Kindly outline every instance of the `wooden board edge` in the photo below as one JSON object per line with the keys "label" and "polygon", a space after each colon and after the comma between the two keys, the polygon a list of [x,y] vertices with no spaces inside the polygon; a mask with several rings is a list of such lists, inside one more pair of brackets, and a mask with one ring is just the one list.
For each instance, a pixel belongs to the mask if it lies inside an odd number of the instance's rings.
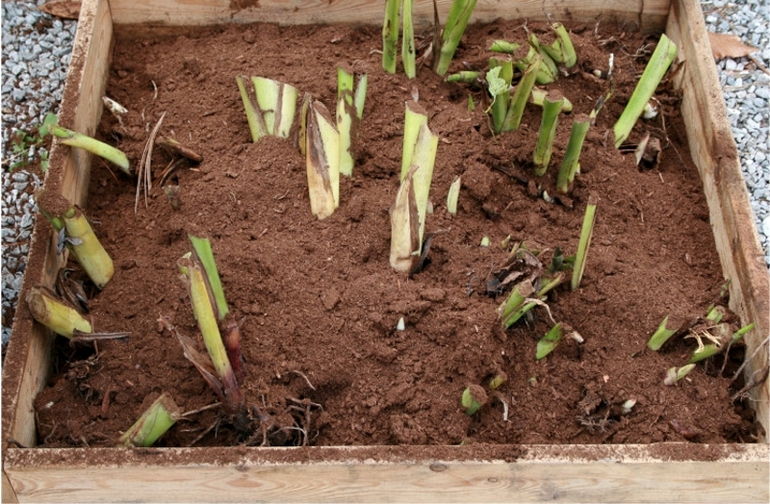
{"label": "wooden board edge", "polygon": [[[744,337],[749,357],[770,335],[770,282],[746,187],[720,87],[700,5],[696,0],[679,0],[672,3],[667,32],[680,49],[679,61],[684,60],[684,67],[678,76],[678,85],[686,89],[682,104],[682,113],[689,119],[688,140],[693,158],[700,172],[710,212],[712,227],[723,271],[730,284],[730,306],[740,317],[743,324],[755,323],[755,329]],[[766,381],[751,391],[751,401],[755,406],[758,418],[766,432],[770,432],[770,414],[768,408],[770,390]],[[768,364],[770,353],[766,344],[752,359],[745,373],[747,379]]]}
{"label": "wooden board edge", "polygon": [[[362,447],[297,450],[310,454],[306,462],[281,462],[288,449],[233,448],[217,450],[197,461],[186,455],[202,455],[199,449],[157,449],[143,450],[97,449],[88,452],[102,463],[87,464],[86,449],[48,450],[15,450],[7,470],[21,501],[58,502],[75,499],[80,502],[119,501],[147,502],[172,498],[179,501],[232,502],[253,500],[258,494],[260,500],[272,502],[543,502],[557,499],[573,502],[727,502],[766,502],[770,497],[767,483],[770,478],[770,462],[767,445],[717,445],[701,448],[725,454],[712,460],[669,460],[653,447],[638,445],[576,445],[567,447],[540,445],[523,447],[526,453],[517,460],[462,461],[411,455],[430,447],[393,448],[389,460],[367,459],[368,448]],[[122,463],[108,462],[107,450],[124,458]],[[275,454],[274,461],[266,461],[265,451]],[[523,448],[511,446],[512,454]],[[320,460],[327,453],[330,460]]]}
{"label": "wooden board edge", "polygon": [[2,503],[18,503],[18,499],[8,477],[4,471],[2,473]]}
{"label": "wooden board edge", "polygon": [[[111,0],[115,24],[194,25],[224,23],[228,22],[249,23],[258,21],[282,24],[355,23],[382,25],[384,4],[378,0],[339,0],[331,3],[326,0],[297,0],[289,3],[284,0],[262,0],[256,2],[221,0],[217,1],[163,0]],[[610,3],[599,0],[588,0],[573,7],[560,0],[521,0],[517,1],[479,0],[473,14],[472,22],[490,22],[499,17],[523,19],[545,19],[549,16],[554,20],[587,22],[620,22],[635,28],[662,30],[668,11],[670,0],[620,0]],[[431,25],[433,18],[433,6],[431,0],[417,0],[414,4],[414,22],[419,27]],[[445,20],[452,0],[437,0],[441,20]]]}
{"label": "wooden board edge", "polygon": [[[32,446],[37,442],[33,406],[34,397],[44,386],[50,371],[52,334],[43,327],[34,323],[24,301],[30,287],[37,284],[52,287],[58,271],[67,258],[56,252],[52,231],[45,219],[39,218],[35,223],[27,269],[14,322],[3,374],[3,445],[12,440],[25,446]],[[111,16],[108,0],[88,0],[83,3],[59,116],[59,123],[72,129],[91,135],[95,132],[102,110],[101,97],[106,87],[108,66],[111,60],[112,32]],[[87,191],[90,167],[90,156],[55,141],[52,148],[49,167],[44,184],[44,190],[60,192],[73,203],[83,204]],[[12,375],[4,372],[8,368],[23,371]]]}

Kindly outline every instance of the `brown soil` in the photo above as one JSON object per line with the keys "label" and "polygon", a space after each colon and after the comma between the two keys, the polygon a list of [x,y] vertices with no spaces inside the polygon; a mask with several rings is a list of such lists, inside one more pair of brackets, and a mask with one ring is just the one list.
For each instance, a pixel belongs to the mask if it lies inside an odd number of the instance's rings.
{"label": "brown soil", "polygon": [[[74,349],[58,337],[58,364],[49,387],[36,398],[39,438],[41,446],[109,446],[163,390],[189,413],[218,401],[175,340],[156,320],[163,314],[183,333],[200,340],[185,287],[178,279],[176,260],[190,249],[187,232],[209,235],[230,306],[242,326],[246,400],[268,416],[263,424],[255,414],[247,435],[237,432],[219,407],[188,415],[158,443],[165,446],[303,443],[302,426],[312,445],[648,443],[682,439],[706,443],[751,441],[756,433],[750,408],[731,400],[730,376],[744,355],[733,351],[721,377],[721,356],[700,366],[673,387],[662,384],[666,369],[686,364],[695,342],[681,337],[657,353],[646,349],[646,341],[666,314],[681,321],[700,317],[719,296],[722,278],[699,176],[691,161],[671,85],[662,85],[663,115],[637,126],[632,141],[648,130],[661,139],[663,150],[659,167],[643,171],[612,147],[607,135],[628,98],[656,39],[614,31],[608,26],[571,26],[580,66],[554,84],[574,103],[574,112],[589,112],[608,85],[592,71],[606,71],[609,53],[615,54],[615,93],[589,134],[571,199],[549,203],[538,197],[538,183],[551,195],[572,121],[563,115],[549,172],[541,181],[532,175],[531,160],[541,112],[529,105],[520,130],[493,138],[487,124],[483,91],[444,81],[426,67],[412,80],[382,72],[378,27],[254,25],[221,27],[178,33],[119,33],[107,94],[131,110],[122,126],[106,112],[98,134],[125,150],[137,167],[149,129],[167,112],[160,134],[187,144],[205,157],[200,165],[177,170],[170,182],[180,187],[181,210],[175,211],[158,187],[134,215],[135,182],[99,161],[94,162],[87,212],[117,268],[112,282],[91,300],[91,314],[99,331],[131,331],[129,339]],[[262,75],[290,83],[330,106],[336,97],[336,66],[342,64],[369,75],[369,90],[357,148],[354,178],[341,181],[339,209],[321,222],[310,213],[304,160],[291,140],[265,139],[253,145],[235,82],[235,75]],[[536,344],[552,325],[544,307],[506,332],[495,311],[504,298],[487,295],[487,281],[507,260],[503,239],[525,243],[548,266],[556,248],[574,254],[589,194],[598,200],[597,220],[585,275],[578,291],[560,285],[547,300],[553,319],[569,324],[583,336],[584,344],[566,337],[546,359],[535,361]],[[430,116],[430,128],[440,136],[427,230],[436,232],[426,269],[410,278],[389,268],[390,208],[399,184],[404,102],[416,93]],[[486,68],[491,39],[525,40],[520,23],[471,26],[452,67]],[[502,371],[509,378],[471,418],[460,407],[462,391]],[[458,215],[448,215],[445,203],[449,184],[463,175]],[[156,176],[172,159],[157,148],[152,164]],[[628,398],[637,400],[631,412],[623,415],[621,406]],[[485,235],[492,241],[488,249],[478,246]],[[477,107],[468,111],[469,92]],[[406,330],[395,330],[403,316]]]}

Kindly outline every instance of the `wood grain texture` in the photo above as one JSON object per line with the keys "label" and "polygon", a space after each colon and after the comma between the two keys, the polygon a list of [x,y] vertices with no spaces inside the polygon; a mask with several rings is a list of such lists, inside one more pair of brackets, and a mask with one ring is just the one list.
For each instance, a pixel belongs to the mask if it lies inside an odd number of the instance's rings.
{"label": "wood grain texture", "polygon": [[[711,51],[700,5],[696,0],[680,0],[673,3],[666,32],[679,47],[678,61],[684,61],[684,68],[678,75],[677,86],[683,89],[682,114],[687,120],[688,141],[693,159],[699,170],[709,208],[712,228],[725,279],[730,279],[730,308],[740,316],[744,324],[755,323],[756,328],[744,337],[749,355],[770,335],[770,282],[741,169]],[[752,395],[758,418],[767,433],[770,426],[768,405],[769,389],[767,380],[763,385],[753,390]],[[769,363],[770,352],[766,345],[747,366],[746,377]]]}
{"label": "wood grain texture", "polygon": [[[190,25],[232,22],[253,22],[258,21],[288,24],[330,23],[334,22],[382,24],[385,0],[136,0],[111,0],[115,24],[134,24],[143,23],[173,25]],[[624,22],[631,26],[654,30],[663,30],[670,0],[615,0],[611,2],[600,0],[586,0],[579,2],[570,2],[562,0],[479,0],[473,14],[473,22],[491,21],[499,17],[514,19],[545,19],[549,14],[554,20],[588,22]],[[432,0],[415,0],[414,5],[414,23],[420,28],[432,23],[433,16]],[[441,20],[445,20],[452,0],[437,0]]]}
{"label": "wood grain texture", "polygon": [[[90,468],[82,463],[86,456],[83,449],[55,450],[16,450],[6,461],[6,469],[21,502],[150,502],[241,502],[245,501],[290,502],[542,502],[557,500],[575,502],[768,502],[769,465],[767,444],[736,448],[739,456],[727,455],[716,460],[674,462],[657,456],[650,447],[634,445],[597,448],[613,455],[607,458],[581,458],[579,454],[592,452],[588,446],[556,447],[552,446],[530,447],[530,455],[515,461],[462,462],[433,460],[412,462],[370,461],[356,454],[364,449],[309,449],[311,459],[322,459],[326,450],[331,461],[287,464],[265,461],[271,451],[279,461],[284,449],[267,450],[255,448],[231,449],[239,455],[225,463],[215,455],[205,456],[196,463],[183,463],[191,452],[201,456],[201,449],[154,449],[130,452],[114,449],[91,449],[94,456],[115,460],[115,451],[124,456],[124,463],[104,462]],[[393,458],[399,459],[399,447],[393,447]]]}

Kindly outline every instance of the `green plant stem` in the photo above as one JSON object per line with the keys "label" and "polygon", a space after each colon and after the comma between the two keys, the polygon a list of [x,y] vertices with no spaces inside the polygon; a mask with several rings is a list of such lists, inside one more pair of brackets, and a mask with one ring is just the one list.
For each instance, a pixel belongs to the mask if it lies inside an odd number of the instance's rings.
{"label": "green plant stem", "polygon": [[337,96],[336,123],[339,134],[339,170],[342,175],[352,176],[354,164],[352,152],[352,136],[354,127],[354,123],[357,119],[354,101],[354,74],[342,67],[338,67],[337,72]]}
{"label": "green plant stem", "polygon": [[75,333],[92,333],[92,324],[73,308],[61,302],[49,289],[40,286],[36,286],[31,288],[26,298],[27,304],[34,319],[49,328],[55,333],[71,339]]}
{"label": "green plant stem", "polygon": [[448,17],[442,32],[440,53],[434,69],[436,73],[442,76],[445,75],[454,56],[455,52],[469,21],[478,0],[453,0]]}
{"label": "green plant stem", "polygon": [[168,393],[163,393],[120,438],[119,443],[126,446],[135,446],[146,447],[151,446],[164,434],[169,430],[182,415],[182,411],[176,404]]}
{"label": "green plant stem", "polygon": [[50,126],[50,132],[55,136],[59,138],[62,143],[73,147],[80,148],[105,159],[111,162],[117,166],[125,173],[129,175],[133,175],[128,158],[122,151],[112,146],[88,136],[68,129],[58,125]]}
{"label": "green plant stem", "polygon": [[406,76],[412,80],[416,75],[415,46],[414,38],[413,15],[413,0],[402,0],[402,54],[402,62]]}
{"label": "green plant stem", "polygon": [[521,45],[517,43],[511,42],[504,40],[494,40],[489,49],[490,51],[502,53],[507,54],[514,54]]}
{"label": "green plant stem", "polygon": [[491,106],[491,111],[493,130],[498,135],[503,129],[504,122],[511,102],[511,95],[510,88],[513,76],[513,64],[511,60],[501,60],[497,58],[490,58],[490,71],[496,68],[500,68],[496,76],[503,81],[500,85],[500,89],[492,91],[491,83],[488,82],[488,88],[493,99]]}
{"label": "green plant stem", "polygon": [[394,205],[391,210],[391,243],[389,260],[391,267],[397,271],[405,273],[412,273],[421,250],[421,242],[419,236],[419,216],[414,187],[414,174],[419,168],[416,164],[407,173],[401,182]]}
{"label": "green plant stem", "polygon": [[282,138],[288,138],[295,115],[298,92],[295,87],[272,79],[261,77],[252,77],[252,81],[257,103],[262,115],[268,134]]}
{"label": "green plant stem", "polygon": [[396,73],[397,53],[397,47],[399,31],[399,25],[398,21],[401,4],[401,0],[386,0],[385,14],[382,33],[383,45],[383,53],[382,64],[385,71],[392,74]]}
{"label": "green plant stem", "polygon": [[466,71],[462,71],[448,75],[445,80],[448,82],[456,82],[460,83],[471,84],[475,83],[483,76],[483,72],[477,71]]}
{"label": "green plant stem", "polygon": [[540,47],[556,62],[562,64],[567,68],[573,67],[577,61],[577,56],[569,34],[563,24],[559,23],[554,23],[551,27],[556,36],[556,40],[550,45],[541,45]]}
{"label": "green plant stem", "polygon": [[666,316],[651,337],[647,345],[652,351],[658,351],[677,331],[677,329],[667,329],[667,324],[670,316]]}
{"label": "green plant stem", "polygon": [[[547,93],[547,91],[541,88],[533,87],[530,97],[530,103],[543,107]],[[562,112],[567,113],[572,112],[573,108],[572,102],[563,96]]]}
{"label": "green plant stem", "polygon": [[616,148],[620,146],[628,137],[645,106],[649,101],[676,56],[677,47],[664,33],[659,40],[658,44],[624,110],[613,128]]}
{"label": "green plant stem", "polygon": [[552,153],[552,148],[558,123],[558,118],[563,106],[563,95],[558,91],[550,91],[545,100],[539,133],[533,157],[536,176],[542,176],[546,173]]}
{"label": "green plant stem", "polygon": [[534,292],[534,286],[530,280],[525,280],[515,285],[505,302],[498,307],[497,311],[505,327],[509,327],[518,319],[511,321],[512,316],[523,306],[527,300]]}
{"label": "green plant stem", "polygon": [[247,78],[243,76],[237,76],[236,81],[242,101],[247,118],[253,143],[257,143],[260,139],[268,134],[264,119],[257,105],[252,98],[246,86]]}
{"label": "green plant stem", "polygon": [[579,286],[585,269],[586,261],[594,226],[596,211],[596,204],[590,196],[589,201],[587,205],[582,227],[578,249],[576,255],[571,284],[571,290],[576,290]]}
{"label": "green plant stem", "polygon": [[571,133],[566,150],[557,179],[557,191],[563,194],[569,193],[575,176],[580,170],[580,165],[579,161],[582,150],[583,144],[590,126],[590,117],[585,114],[580,114],[573,118]]}
{"label": "green plant stem", "polygon": [[536,360],[541,360],[553,351],[561,339],[563,332],[561,323],[558,323],[552,327],[545,336],[538,341],[536,351]]}
{"label": "green plant stem", "polygon": [[531,62],[524,72],[512,95],[511,102],[502,126],[500,131],[511,131],[519,128],[525,107],[528,101],[536,80],[538,72],[542,62],[542,58],[539,54],[535,54]]}
{"label": "green plant stem", "polygon": [[99,241],[85,216],[77,207],[72,206],[60,217],[68,238],[68,247],[77,261],[92,281],[99,289],[103,289],[113,276],[114,272],[114,266],[111,258]]}
{"label": "green plant stem", "polygon": [[447,210],[451,215],[456,215],[460,190],[461,188],[461,178],[459,175],[451,184],[448,192],[447,201]]}
{"label": "green plant stem", "polygon": [[364,110],[366,97],[368,86],[368,78],[367,74],[363,74],[359,76],[357,86],[356,84],[354,95],[354,104],[357,116],[360,121],[363,117]]}
{"label": "green plant stem", "polygon": [[193,260],[199,261],[203,269],[204,274],[204,278],[209,296],[214,302],[212,305],[217,320],[222,321],[230,311],[226,301],[220,276],[214,259],[213,250],[209,239],[195,236],[188,232],[188,238],[193,249]]}
{"label": "green plant stem", "polygon": [[339,159],[340,141],[339,134],[334,121],[326,108],[322,103],[309,98],[306,116],[306,165],[309,193],[312,213],[320,220],[330,217],[339,204],[339,184],[340,176]]}

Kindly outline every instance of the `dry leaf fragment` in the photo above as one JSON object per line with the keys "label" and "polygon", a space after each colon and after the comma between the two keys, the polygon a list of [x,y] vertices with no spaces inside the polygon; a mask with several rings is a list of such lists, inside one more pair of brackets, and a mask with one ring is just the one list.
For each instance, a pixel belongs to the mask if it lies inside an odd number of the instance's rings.
{"label": "dry leaf fragment", "polygon": [[78,20],[81,6],[81,0],[49,0],[38,8],[40,10],[53,16],[54,16],[66,19],[73,19]]}
{"label": "dry leaf fragment", "polygon": [[758,49],[744,44],[738,35],[714,33],[710,32],[708,33],[714,59],[719,60],[725,58],[740,58],[745,57],[759,50]]}

